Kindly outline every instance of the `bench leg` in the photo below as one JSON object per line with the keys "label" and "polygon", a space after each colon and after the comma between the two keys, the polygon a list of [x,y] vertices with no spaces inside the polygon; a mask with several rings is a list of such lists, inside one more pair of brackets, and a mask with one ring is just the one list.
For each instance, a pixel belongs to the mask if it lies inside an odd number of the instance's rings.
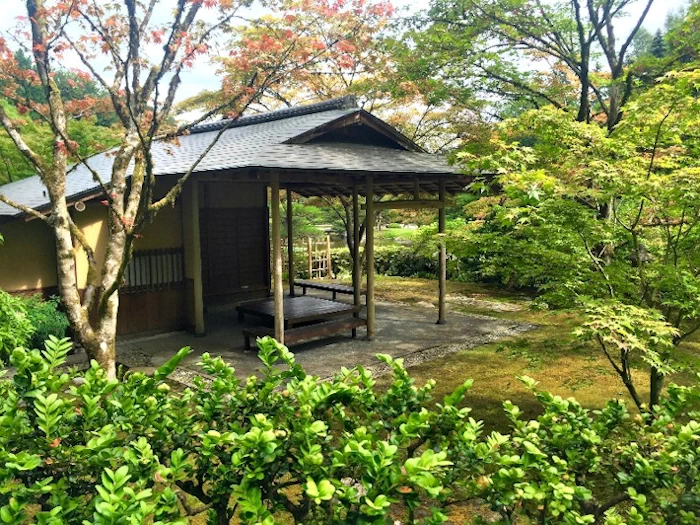
{"label": "bench leg", "polygon": [[251,350],[250,337],[249,335],[244,335],[244,348],[246,351]]}
{"label": "bench leg", "polygon": [[306,295],[307,293],[307,289],[304,285],[304,287],[302,287],[302,291],[303,295]]}
{"label": "bench leg", "polygon": [[238,314],[238,321],[239,323],[243,323],[244,321],[244,315],[243,313],[239,311]]}
{"label": "bench leg", "polygon": [[357,337],[357,329],[355,328],[354,327],[351,331],[351,335],[353,339]]}
{"label": "bench leg", "polygon": [[334,290],[334,292],[332,292],[332,299],[335,300],[336,300],[337,296],[337,294]]}

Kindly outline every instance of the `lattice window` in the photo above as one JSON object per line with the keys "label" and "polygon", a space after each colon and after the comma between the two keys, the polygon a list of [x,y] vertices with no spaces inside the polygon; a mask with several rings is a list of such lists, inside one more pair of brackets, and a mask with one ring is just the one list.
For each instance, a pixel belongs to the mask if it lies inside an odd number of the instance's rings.
{"label": "lattice window", "polygon": [[125,283],[121,289],[123,293],[160,290],[181,287],[184,283],[184,254],[182,248],[135,251],[125,273]]}
{"label": "lattice window", "polygon": [[[305,278],[313,279],[332,278],[331,257],[331,246],[330,235],[323,238],[317,238],[307,237],[304,244],[294,244],[294,253],[299,257],[294,260],[298,263],[296,270],[298,275],[303,271]],[[284,237],[281,241],[283,268],[288,268],[288,239]],[[306,261],[303,267],[299,266],[303,258]],[[271,258],[270,265],[274,264]]]}

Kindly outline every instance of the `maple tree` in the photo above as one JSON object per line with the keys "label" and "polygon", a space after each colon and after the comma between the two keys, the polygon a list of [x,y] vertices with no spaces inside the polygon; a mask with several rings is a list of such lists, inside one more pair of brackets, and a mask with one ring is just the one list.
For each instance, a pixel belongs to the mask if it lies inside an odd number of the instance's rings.
{"label": "maple tree", "polygon": [[[310,49],[325,48],[329,50],[310,67],[300,68],[269,85],[250,110],[266,111],[352,95],[363,108],[392,124],[408,137],[431,152],[441,152],[460,144],[461,140],[472,133],[476,117],[455,99],[448,99],[430,79],[410,76],[396,64],[402,59],[396,31],[397,16],[390,1],[343,0],[310,2],[293,0],[286,2],[278,13],[266,16],[260,25],[250,26],[238,37],[242,44],[233,56],[218,59],[227,81],[238,82],[251,62],[266,61],[265,56],[274,56],[274,45],[269,42],[278,42],[297,34],[307,42],[308,49],[298,49],[297,58],[303,61]],[[181,102],[180,110],[208,110],[218,105],[227,94],[222,90],[208,90]]]}
{"label": "maple tree", "polygon": [[[21,47],[15,54],[17,68],[22,71],[16,82],[4,83],[0,80],[0,88],[3,92],[6,110],[13,120],[21,120],[24,138],[29,145],[49,162],[52,146],[52,134],[49,124],[39,115],[28,110],[33,103],[46,104],[46,97],[39,85],[27,79],[36,77],[36,71],[28,54]],[[117,117],[103,104],[81,104],[71,116],[68,122],[70,134],[79,145],[79,153],[84,157],[116,144],[114,124]],[[65,100],[103,100],[105,94],[94,80],[80,71],[60,68],[54,72],[54,79]],[[32,166],[16,147],[9,135],[0,127],[0,184],[35,175]],[[78,159],[72,158],[73,163]]]}
{"label": "maple tree", "polygon": [[[119,292],[136,238],[159,211],[174,203],[193,170],[228,127],[223,127],[208,148],[163,195],[155,195],[154,161],[150,152],[155,141],[175,141],[195,125],[217,114],[229,117],[231,122],[281,78],[310,65],[343,38],[325,44],[310,42],[301,34],[261,32],[257,39],[248,38],[241,21],[266,27],[264,21],[246,20],[242,11],[250,6],[249,1],[223,0],[179,0],[172,6],[160,0],[97,3],[84,0],[26,0],[27,17],[19,22],[18,29],[0,39],[0,83],[4,96],[47,124],[51,131],[50,153],[45,156],[26,136],[28,122],[0,104],[0,123],[20,153],[45,184],[50,203],[49,209],[41,212],[14,202],[0,192],[0,200],[49,225],[56,239],[59,290],[74,332],[90,358],[97,360],[112,377],[116,372],[116,332]],[[221,98],[198,118],[184,125],[174,122],[176,97],[185,71],[193,68],[197,62],[218,54],[217,45],[222,42],[229,44],[230,64],[240,74],[227,76],[222,83]],[[108,236],[104,250],[104,263],[100,265],[94,249],[71,217],[66,192],[66,178],[74,159],[87,168],[102,191],[107,211]],[[111,167],[107,173],[94,170],[81,151],[81,143],[71,124],[77,115],[96,108],[115,113],[120,143],[110,151]],[[88,91],[75,100],[58,87],[57,76],[61,63],[69,57],[79,60],[83,68],[75,74],[100,86],[99,97]],[[75,271],[74,243],[84,250],[89,266],[87,288],[80,290]],[[14,50],[18,45],[31,55],[33,68],[22,67]],[[42,96],[14,100],[19,85],[38,90]],[[274,3],[265,6],[274,10]]]}
{"label": "maple tree", "polygon": [[[367,2],[363,0],[285,0],[278,11],[263,17],[260,24],[246,26],[237,37],[238,47],[229,56],[218,58],[226,83],[239,82],[247,70],[259,64],[274,60],[279,47],[287,40],[297,38],[306,45],[295,48],[293,60],[305,62],[314,50],[328,50],[309,67],[300,68],[268,85],[256,102],[258,109],[268,110],[354,94],[362,97],[371,104],[387,97],[381,90],[390,73],[386,53],[378,47],[379,37],[389,24],[393,13],[393,6],[386,0]],[[183,106],[210,109],[220,103],[227,93],[223,90],[205,91],[183,102]]]}
{"label": "maple tree", "polygon": [[[498,126],[488,142],[474,145],[458,155],[473,174],[498,173],[497,193],[466,205],[464,211],[470,221],[458,226],[448,240],[448,248],[458,257],[463,268],[471,268],[483,278],[496,279],[513,286],[539,288],[539,302],[550,307],[582,307],[586,312],[585,337],[598,343],[638,405],[645,403],[634,385],[629,363],[637,357],[649,365],[650,406],[658,403],[667,374],[684,366],[674,360],[674,348],[700,332],[700,194],[698,154],[700,141],[696,131],[700,116],[696,93],[700,84],[700,68],[670,73],[659,79],[655,86],[629,103],[624,118],[610,134],[603,125],[576,122],[569,113],[552,107],[529,111]],[[599,214],[602,203],[612,203],[609,217]],[[488,181],[475,183],[487,193]],[[619,363],[611,359],[619,354]]]}

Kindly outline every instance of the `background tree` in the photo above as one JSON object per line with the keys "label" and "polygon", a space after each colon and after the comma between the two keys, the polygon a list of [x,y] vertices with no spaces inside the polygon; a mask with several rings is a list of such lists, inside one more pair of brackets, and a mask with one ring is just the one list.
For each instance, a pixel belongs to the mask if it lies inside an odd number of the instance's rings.
{"label": "background tree", "polygon": [[[671,73],[650,90],[628,104],[625,117],[611,134],[596,124],[578,123],[566,112],[552,108],[531,111],[501,125],[488,145],[489,151],[480,146],[481,157],[468,152],[462,154],[471,170],[500,173],[501,195],[468,205],[472,214],[479,211],[485,220],[470,223],[462,238],[462,254],[473,259],[477,247],[492,239],[501,251],[477,252],[485,269],[493,268],[502,280],[522,279],[540,287],[544,294],[541,300],[557,305],[587,305],[592,298],[605,302],[592,308],[593,332],[611,336],[600,345],[630,353],[636,341],[647,351],[642,357],[650,364],[651,404],[657,404],[674,347],[700,329],[700,179],[698,122],[700,114],[696,98],[700,80],[700,69],[681,73]],[[601,217],[598,211],[602,203],[613,202],[610,219]],[[661,332],[671,345],[655,345]],[[454,252],[460,254],[460,240],[455,240]],[[625,371],[623,380],[628,387],[631,380]],[[623,363],[618,370],[630,370]],[[641,404],[635,392],[630,393]]]}
{"label": "background tree", "polygon": [[[635,0],[573,0],[554,2],[535,0],[433,0],[429,10],[415,17],[409,48],[415,49],[407,66],[415,76],[436,77],[466,97],[475,97],[480,100],[491,100],[491,112],[500,117],[503,108],[510,108],[514,102],[521,108],[536,108],[547,104],[574,112],[578,121],[587,122],[599,114],[610,130],[618,122],[621,109],[630,97],[634,83],[633,71],[626,66],[635,36],[645,19],[654,0],[645,0],[642,11],[629,34],[622,39],[616,33],[617,23],[626,13]],[[600,53],[607,69],[598,71],[594,61]]]}
{"label": "background tree", "polygon": [[[389,73],[386,54],[378,48],[379,36],[389,22],[393,9],[389,2],[369,3],[359,0],[344,2],[332,2],[325,0],[314,2],[301,2],[294,0],[286,0],[274,14],[266,15],[258,24],[245,26],[237,37],[239,45],[231,56],[217,58],[226,82],[238,82],[245,73],[241,65],[257,59],[261,52],[274,60],[275,50],[266,46],[266,42],[287,38],[292,33],[307,45],[298,50],[297,58],[304,61],[313,49],[329,49],[308,67],[298,69],[266,86],[249,111],[266,111],[355,94],[368,108],[382,103],[383,94],[381,88]],[[185,109],[212,110],[227,96],[224,89],[204,92],[182,102],[180,107]]]}
{"label": "background tree", "polygon": [[[117,117],[111,109],[106,94],[91,77],[80,72],[57,68],[53,77],[63,98],[72,105],[67,124],[78,145],[78,152],[81,157],[86,157],[93,153],[115,145],[118,140],[118,130],[112,127]],[[43,117],[46,111],[46,95],[36,81],[38,74],[30,56],[21,48],[15,52],[16,70],[14,76],[16,82],[0,81],[0,90],[3,94],[6,111],[15,119],[23,121],[23,134],[28,144],[48,162],[52,153],[52,132],[49,124]],[[17,148],[4,128],[0,128],[0,185],[36,174],[33,166]],[[42,108],[42,112],[30,111],[30,107]],[[78,162],[78,156],[71,156],[71,162]]]}
{"label": "background tree", "polygon": [[[0,200],[47,223],[56,237],[59,290],[74,333],[89,354],[114,377],[116,324],[120,289],[136,237],[162,208],[172,205],[201,157],[177,181],[163,196],[154,196],[155,177],[151,148],[156,140],[174,140],[192,126],[217,113],[235,117],[279,79],[312,62],[328,49],[320,44],[310,49],[302,34],[271,35],[252,42],[236,38],[243,31],[235,28],[247,3],[228,0],[179,0],[172,11],[158,0],[141,3],[129,0],[107,4],[27,0],[27,18],[18,32],[0,41],[0,74],[6,95],[23,85],[41,90],[43,96],[26,98],[27,109],[47,123],[51,131],[49,160],[25,135],[27,122],[14,116],[5,106],[0,107],[0,124],[47,188],[51,207],[46,215],[20,205],[1,195]],[[110,173],[98,173],[90,168],[90,162],[80,154],[81,139],[70,127],[78,108],[89,105],[89,95],[78,100],[67,99],[57,83],[58,65],[68,54],[79,59],[86,70],[80,73],[98,84],[117,118],[119,145],[111,151],[112,166]],[[213,43],[233,38],[232,59],[241,75],[224,80],[222,100],[193,123],[173,125],[173,110],[183,71],[192,68],[196,61],[216,52]],[[70,216],[64,188],[71,158],[78,158],[104,190],[108,217],[108,229],[103,265],[99,267],[92,247]],[[81,294],[75,272],[74,241],[85,250],[89,267],[87,288]],[[36,75],[29,73],[9,44],[10,40],[30,52]],[[252,54],[240,53],[237,44],[258,49]]]}

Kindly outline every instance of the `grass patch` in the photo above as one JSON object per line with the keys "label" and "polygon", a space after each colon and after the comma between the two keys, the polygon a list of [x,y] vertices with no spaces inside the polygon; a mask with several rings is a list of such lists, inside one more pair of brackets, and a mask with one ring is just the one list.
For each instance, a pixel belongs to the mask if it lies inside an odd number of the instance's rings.
{"label": "grass patch", "polygon": [[[437,304],[437,297],[438,285],[436,280],[420,278],[410,278],[379,275],[375,275],[375,296],[378,301],[397,302],[408,304],[415,304],[428,301]],[[526,295],[505,290],[496,286],[474,283],[469,283],[454,281],[447,281],[447,294],[457,294],[485,300],[526,304],[524,303],[532,298]],[[335,280],[335,282],[349,285],[353,284],[350,277]],[[472,308],[469,312],[477,313]]]}
{"label": "grass patch", "polygon": [[406,228],[386,228],[375,232],[376,240],[412,240],[416,231]]}

